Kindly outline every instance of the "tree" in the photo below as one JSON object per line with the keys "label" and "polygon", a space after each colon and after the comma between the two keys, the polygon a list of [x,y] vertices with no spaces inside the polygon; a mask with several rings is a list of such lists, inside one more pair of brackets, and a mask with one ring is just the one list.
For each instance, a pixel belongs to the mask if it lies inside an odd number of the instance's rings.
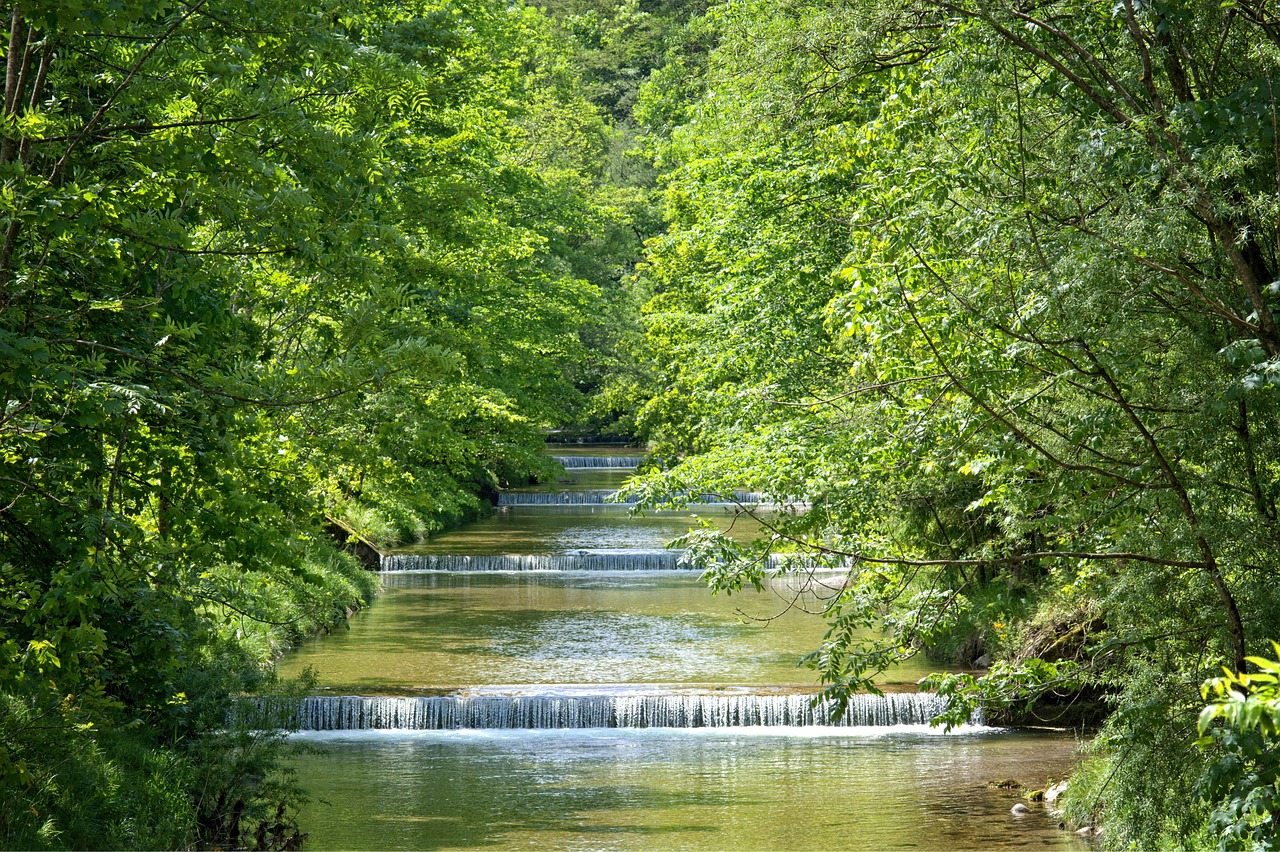
{"label": "tree", "polygon": [[[1194,684],[1217,659],[1243,670],[1248,651],[1279,626],[1267,579],[1276,569],[1277,419],[1271,334],[1275,256],[1277,160],[1270,81],[1276,65],[1275,16],[1257,4],[1095,4],[1060,1],[1034,7],[1004,3],[738,4],[708,14],[717,38],[697,103],[664,142],[670,234],[651,245],[649,326],[670,392],[657,395],[646,410],[651,431],[682,464],[638,489],[647,498],[745,486],[813,503],[806,514],[769,521],[776,534],[761,548],[736,555],[727,542],[694,540],[716,588],[733,591],[771,571],[763,549],[794,549],[810,556],[787,563],[798,573],[820,564],[849,571],[844,590],[824,603],[832,632],[812,658],[835,698],[868,686],[875,671],[923,649],[959,648],[970,661],[986,648],[1005,660],[986,678],[940,680],[962,717],[974,700],[1002,704],[1084,684],[1110,692],[1118,710],[1100,741],[1123,771],[1106,792],[1117,841],[1151,845],[1195,815],[1150,801],[1136,782],[1143,768],[1193,762]],[[1180,732],[1167,738],[1143,735],[1153,724]],[[1179,770],[1189,789],[1198,771]]]}
{"label": "tree", "polygon": [[581,211],[607,218],[583,193],[576,160],[559,163],[535,143],[539,123],[561,116],[594,133],[595,110],[543,77],[531,85],[520,72],[557,61],[544,19],[520,7],[477,2],[250,4],[140,0],[110,4],[30,1],[9,5],[0,172],[0,391],[0,730],[5,763],[0,830],[3,845],[68,847],[237,845],[260,824],[288,843],[290,787],[279,773],[271,738],[225,728],[237,695],[264,687],[262,668],[292,640],[339,623],[372,595],[376,582],[330,535],[334,527],[382,544],[420,536],[480,510],[499,480],[542,473],[542,430],[577,405],[582,317],[600,312],[600,288],[577,274]]}

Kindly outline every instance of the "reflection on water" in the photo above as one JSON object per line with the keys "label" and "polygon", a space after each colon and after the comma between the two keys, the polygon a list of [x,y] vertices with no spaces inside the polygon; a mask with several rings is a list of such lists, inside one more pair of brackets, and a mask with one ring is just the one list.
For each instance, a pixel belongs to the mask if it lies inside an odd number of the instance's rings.
{"label": "reflection on water", "polygon": [[[621,487],[635,471],[623,469],[602,469],[579,468],[565,473],[557,482],[554,487],[559,490],[582,488],[610,488],[615,490]],[[551,485],[536,486],[537,489],[550,489]]]}
{"label": "reflection on water", "polygon": [[1039,806],[1025,817],[1009,814],[1018,792],[990,787],[989,782],[1011,778],[1035,787],[1061,775],[1071,762],[1075,741],[1065,735],[881,733],[836,734],[820,729],[795,729],[781,734],[745,729],[736,731],[590,731],[315,734],[297,735],[298,741],[323,744],[328,753],[301,756],[296,762],[315,798],[303,813],[310,849],[690,849],[1085,849],[1085,844],[1058,830]]}
{"label": "reflection on water", "polygon": [[405,548],[403,552],[488,554],[495,553],[563,553],[581,550],[661,549],[699,525],[706,524],[744,542],[753,540],[760,535],[760,523],[752,517],[719,507],[701,507],[701,511],[653,512],[642,515],[631,514],[626,506],[589,505],[574,508],[520,506],[503,508],[490,517],[473,522],[461,529],[439,534],[422,545]]}
{"label": "reflection on water", "polygon": [[644,456],[646,452],[645,448],[616,443],[574,442],[570,443],[547,443],[545,451],[548,456],[584,456],[588,457],[611,456]]}
{"label": "reflection on water", "polygon": [[[383,575],[387,587],[373,606],[353,617],[349,629],[304,644],[281,662],[282,674],[292,675],[311,665],[319,669],[322,684],[366,691],[382,688],[455,687],[486,684],[631,683],[781,684],[816,685],[815,673],[798,666],[801,657],[819,646],[827,626],[816,613],[823,603],[815,596],[798,597],[781,582],[762,593],[712,596],[696,575],[671,572],[631,572],[615,574],[583,573],[465,574],[443,573],[396,573]],[[895,671],[887,680],[913,682],[928,672],[922,665]]]}

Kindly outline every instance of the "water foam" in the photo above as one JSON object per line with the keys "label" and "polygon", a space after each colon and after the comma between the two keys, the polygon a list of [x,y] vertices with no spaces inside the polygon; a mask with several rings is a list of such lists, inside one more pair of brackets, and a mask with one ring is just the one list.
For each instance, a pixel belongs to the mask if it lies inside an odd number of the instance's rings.
{"label": "water foam", "polygon": [[625,691],[611,694],[493,694],[410,697],[315,696],[304,699],[296,717],[299,729],[317,731],[371,730],[533,730],[617,728],[630,729],[691,729],[695,728],[752,729],[829,727],[852,728],[894,728],[926,726],[946,709],[946,700],[928,692],[854,696],[842,714],[831,701],[816,700],[809,693],[759,694],[724,692],[698,694]]}

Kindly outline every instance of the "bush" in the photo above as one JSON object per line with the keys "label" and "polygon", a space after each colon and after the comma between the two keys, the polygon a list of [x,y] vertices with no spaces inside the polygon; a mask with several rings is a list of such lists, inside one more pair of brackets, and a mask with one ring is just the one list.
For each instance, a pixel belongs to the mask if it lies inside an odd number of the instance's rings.
{"label": "bush", "polygon": [[[1252,656],[1248,661],[1260,670],[1255,673],[1233,673],[1224,669],[1224,676],[1206,681],[1201,693],[1209,702],[1199,716],[1200,745],[1213,755],[1196,789],[1213,808],[1209,821],[1209,833],[1220,849],[1273,849],[1280,845],[1280,825],[1276,825],[1280,809],[1280,662]],[[1273,642],[1278,657],[1280,646]]]}

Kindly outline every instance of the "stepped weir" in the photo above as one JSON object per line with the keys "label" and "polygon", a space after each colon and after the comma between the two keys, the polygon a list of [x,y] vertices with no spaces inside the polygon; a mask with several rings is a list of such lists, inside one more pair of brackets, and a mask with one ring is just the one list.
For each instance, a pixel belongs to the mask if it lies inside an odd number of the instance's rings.
{"label": "stepped weir", "polygon": [[[589,489],[552,492],[501,492],[497,503],[498,507],[513,506],[566,506],[615,504],[620,506],[633,505],[638,501],[634,498],[615,499],[617,492],[609,489]],[[703,494],[689,501],[693,504],[724,505],[744,504],[753,505],[765,502],[765,495],[758,492],[736,491],[727,495]]]}
{"label": "stepped weir", "polygon": [[832,701],[814,701],[811,694],[658,693],[648,692],[636,694],[500,695],[416,697],[374,697],[344,696],[304,698],[296,721],[302,730],[408,730],[650,728],[806,727],[876,727],[927,724],[946,708],[946,700],[930,693],[914,693],[853,696],[845,713],[838,714]]}
{"label": "stepped weir", "polygon": [[640,455],[629,456],[623,455],[588,456],[568,456],[556,455],[550,457],[567,470],[576,469],[636,469],[644,457]]}
{"label": "stepped weir", "polygon": [[[583,551],[569,554],[417,554],[395,553],[381,556],[380,571],[387,572],[425,571],[468,572],[594,571],[601,572],[669,571],[685,569],[682,560],[686,553],[680,549]],[[789,561],[816,573],[840,574],[848,570],[853,563],[846,561],[824,564],[803,561],[806,557],[796,554],[770,554],[768,559],[771,569],[783,569]]]}
{"label": "stepped weir", "polygon": [[529,554],[496,554],[474,555],[452,554],[392,554],[381,557],[381,571],[517,572],[528,571],[636,571],[675,570],[680,567],[678,563],[683,553],[677,550],[628,550],[624,551],[601,551],[551,555]]}

